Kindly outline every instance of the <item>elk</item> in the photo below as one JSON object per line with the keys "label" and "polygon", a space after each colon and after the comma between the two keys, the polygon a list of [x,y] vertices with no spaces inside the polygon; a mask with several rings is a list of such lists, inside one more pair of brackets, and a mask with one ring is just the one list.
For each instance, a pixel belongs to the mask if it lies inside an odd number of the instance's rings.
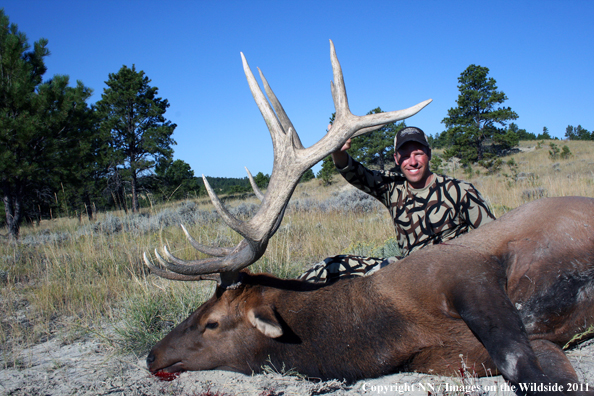
{"label": "elk", "polygon": [[[579,380],[561,347],[594,324],[594,199],[579,197],[549,198],[525,204],[497,220],[454,240],[422,249],[368,277],[345,279],[329,284],[315,284],[297,280],[281,280],[269,274],[251,274],[246,268],[264,254],[268,242],[279,226],[292,193],[302,174],[350,138],[415,114],[432,100],[428,100],[405,110],[355,117],[349,109],[341,68],[330,41],[334,82],[330,84],[337,115],[331,130],[312,147],[304,148],[287,115],[260,71],[268,103],[242,54],[243,66],[251,91],[273,137],[274,167],[266,195],[260,192],[247,171],[261,206],[253,218],[246,222],[233,218],[204,179],[213,204],[225,222],[245,239],[233,248],[216,248],[200,244],[181,226],[195,249],[214,257],[186,262],[172,255],[166,247],[154,253],[161,266],[154,265],[145,253],[144,260],[152,273],[166,279],[186,281],[217,280],[215,295],[153,347],[146,360],[152,374],[165,374],[191,370],[230,370],[249,374],[260,371],[267,360],[274,365],[294,368],[308,377],[353,381],[404,371],[452,375],[460,368],[460,354],[478,375],[500,373],[523,394],[593,394]],[[562,386],[563,392],[555,392],[551,384]],[[523,392],[528,383],[535,387]]]}

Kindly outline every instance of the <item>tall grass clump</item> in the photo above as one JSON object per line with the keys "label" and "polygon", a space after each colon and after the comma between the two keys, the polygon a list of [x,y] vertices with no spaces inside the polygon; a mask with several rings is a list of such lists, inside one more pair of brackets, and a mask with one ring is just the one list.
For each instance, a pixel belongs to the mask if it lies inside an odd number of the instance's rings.
{"label": "tall grass clump", "polygon": [[120,320],[114,325],[115,336],[110,340],[124,352],[130,352],[140,355],[146,353],[175,326],[185,319],[212,295],[214,289],[212,281],[195,284],[188,284],[184,283],[173,285],[162,282],[160,286],[152,282],[144,282],[145,289],[143,294],[135,293],[124,299],[118,316]]}

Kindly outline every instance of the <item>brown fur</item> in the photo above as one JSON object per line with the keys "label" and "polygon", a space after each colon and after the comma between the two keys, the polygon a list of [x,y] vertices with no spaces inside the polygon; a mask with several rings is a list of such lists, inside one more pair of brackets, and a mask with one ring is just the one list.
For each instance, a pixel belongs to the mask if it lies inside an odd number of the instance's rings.
{"label": "brown fur", "polygon": [[330,285],[320,286],[263,275],[244,274],[243,285],[235,290],[218,289],[213,297],[155,346],[146,361],[151,372],[166,371],[224,369],[246,373],[259,372],[268,359],[277,367],[293,368],[310,377],[354,380],[405,371],[452,375],[460,368],[460,354],[480,376],[500,371],[512,384],[578,382],[575,373],[559,347],[594,323],[594,199],[566,197],[539,200],[522,206],[499,219],[457,239],[421,250],[369,277],[342,280]]}

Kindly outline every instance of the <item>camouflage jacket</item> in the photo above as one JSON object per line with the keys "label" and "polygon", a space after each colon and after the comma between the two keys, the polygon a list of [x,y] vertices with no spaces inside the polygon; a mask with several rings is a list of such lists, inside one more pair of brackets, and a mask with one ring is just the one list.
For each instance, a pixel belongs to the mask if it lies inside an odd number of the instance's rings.
{"label": "camouflage jacket", "polygon": [[434,174],[432,184],[422,189],[412,189],[402,174],[388,171],[373,171],[369,170],[349,156],[349,163],[344,169],[337,169],[349,183],[361,190],[375,197],[387,207],[393,219],[398,239],[398,244],[405,257],[414,251],[431,244],[437,244],[454,238],[495,219],[482,197],[472,184],[446,176]]}

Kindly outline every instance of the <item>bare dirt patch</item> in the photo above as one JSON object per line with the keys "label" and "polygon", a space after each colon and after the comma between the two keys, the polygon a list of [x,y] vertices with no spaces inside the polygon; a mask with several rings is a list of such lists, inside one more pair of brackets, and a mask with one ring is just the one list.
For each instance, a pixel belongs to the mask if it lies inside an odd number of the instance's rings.
{"label": "bare dirt patch", "polygon": [[[0,395],[128,395],[134,396],[179,395],[197,396],[204,395],[248,395],[263,396],[292,395],[303,396],[327,394],[332,395],[356,395],[389,394],[425,395],[429,389],[432,395],[447,395],[466,394],[459,391],[464,386],[468,395],[513,395],[511,391],[504,391],[505,382],[501,376],[478,379],[460,376],[451,378],[414,373],[403,373],[362,381],[348,385],[338,381],[325,382],[306,380],[298,376],[272,372],[250,376],[225,371],[191,372],[182,373],[176,380],[168,382],[157,380],[147,372],[143,357],[130,355],[120,356],[98,339],[89,338],[66,344],[56,338],[21,351],[15,363],[0,362],[5,369],[0,370]],[[567,353],[582,381],[594,387],[594,342],[589,342]]]}

